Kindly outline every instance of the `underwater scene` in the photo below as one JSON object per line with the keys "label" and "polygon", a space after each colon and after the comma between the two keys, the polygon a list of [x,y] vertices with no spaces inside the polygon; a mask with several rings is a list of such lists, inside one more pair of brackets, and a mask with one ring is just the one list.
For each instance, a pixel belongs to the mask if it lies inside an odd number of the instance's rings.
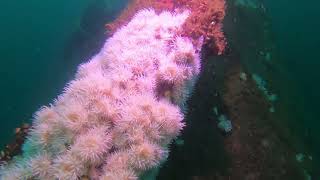
{"label": "underwater scene", "polygon": [[320,2],[308,2],[279,0],[63,0],[47,1],[33,0],[29,1],[0,0],[0,77],[1,83],[0,120],[0,180],[299,180],[320,180],[320,120],[319,116],[320,88],[318,81],[320,30]]}

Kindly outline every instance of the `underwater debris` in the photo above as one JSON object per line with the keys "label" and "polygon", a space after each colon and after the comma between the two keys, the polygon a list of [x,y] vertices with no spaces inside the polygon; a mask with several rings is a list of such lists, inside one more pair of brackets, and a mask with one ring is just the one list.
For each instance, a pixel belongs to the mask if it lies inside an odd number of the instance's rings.
{"label": "underwater debris", "polygon": [[245,72],[241,72],[240,74],[240,78],[242,81],[246,81],[247,79],[247,74]]}
{"label": "underwater debris", "polygon": [[297,153],[295,157],[297,161],[301,163],[302,162],[304,161],[305,157],[305,155],[301,153],[298,153],[298,155]]}
{"label": "underwater debris", "polygon": [[215,106],[213,109],[214,114],[217,116],[218,116],[218,108]]}
{"label": "underwater debris", "polygon": [[226,115],[223,114],[219,114],[217,106],[216,106],[214,107],[213,108],[213,112],[217,118],[217,127],[225,134],[227,134],[231,132],[232,130],[232,124],[230,120],[228,119],[227,119]]}
{"label": "underwater debris", "polygon": [[267,85],[266,81],[260,76],[256,74],[252,74],[252,78],[255,82],[259,90],[263,91],[262,92],[269,102],[273,103],[274,102],[278,99],[278,96],[276,94],[270,93],[266,87]]}
{"label": "underwater debris", "polygon": [[231,132],[232,130],[232,125],[231,121],[227,119],[225,115],[220,115],[218,118],[218,128],[222,131],[227,134]]}

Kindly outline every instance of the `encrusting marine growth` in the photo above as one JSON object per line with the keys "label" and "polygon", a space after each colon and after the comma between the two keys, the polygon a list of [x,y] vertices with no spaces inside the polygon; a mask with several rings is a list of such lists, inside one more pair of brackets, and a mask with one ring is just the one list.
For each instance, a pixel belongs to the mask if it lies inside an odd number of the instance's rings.
{"label": "encrusting marine growth", "polygon": [[152,8],[158,13],[164,11],[174,11],[178,12],[184,9],[188,9],[190,13],[188,17],[182,26],[177,33],[182,36],[186,36],[192,39],[194,46],[197,43],[199,38],[203,36],[203,43],[205,47],[209,52],[220,55],[224,52],[227,44],[222,29],[223,24],[222,23],[225,16],[225,12],[226,4],[225,0],[130,0],[130,2],[126,9],[124,10],[116,20],[110,23],[106,24],[107,29],[109,34],[113,34],[119,27],[121,27],[130,21],[130,20],[138,10],[146,8]]}
{"label": "encrusting marine growth", "polygon": [[0,179],[11,180],[25,179],[66,180],[86,179],[99,180],[134,180],[159,167],[160,163],[166,159],[170,142],[177,137],[184,126],[183,113],[186,109],[185,103],[190,94],[200,72],[200,54],[203,44],[217,54],[223,53],[226,43],[222,30],[222,21],[225,15],[225,0],[132,0],[128,7],[114,22],[107,25],[111,37],[106,41],[101,51],[86,63],[79,66],[75,79],[68,84],[62,94],[49,106],[45,106],[35,113],[33,124],[28,133],[28,137],[22,148],[22,154],[5,163],[0,166]]}
{"label": "encrusting marine growth", "polygon": [[180,132],[184,126],[183,119],[183,112],[187,98],[193,87],[200,70],[200,54],[203,38],[198,38],[198,46],[194,45],[193,39],[176,34],[190,14],[188,10],[171,13],[167,10],[157,14],[153,9],[143,9],[135,14],[131,21],[117,30],[105,43],[101,51],[86,63],[79,66],[75,79],[68,84],[62,94],[49,106],[45,106],[35,113],[33,124],[28,137],[23,147],[22,155],[14,157],[13,160],[1,166],[0,179],[64,179],[71,180],[86,177],[91,179],[112,180],[127,180],[136,179],[146,171],[157,167],[168,156],[168,145]]}

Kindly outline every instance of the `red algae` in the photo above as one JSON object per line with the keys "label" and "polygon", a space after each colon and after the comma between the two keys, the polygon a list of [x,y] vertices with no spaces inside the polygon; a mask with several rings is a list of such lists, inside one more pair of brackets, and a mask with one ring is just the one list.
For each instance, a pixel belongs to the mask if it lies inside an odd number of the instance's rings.
{"label": "red algae", "polygon": [[185,22],[182,34],[186,36],[191,37],[196,40],[202,36],[204,39],[204,44],[213,50],[213,52],[219,55],[223,53],[226,45],[226,40],[223,33],[222,28],[222,22],[225,16],[225,0],[179,0],[178,3],[179,6],[185,7],[191,10],[191,14]]}

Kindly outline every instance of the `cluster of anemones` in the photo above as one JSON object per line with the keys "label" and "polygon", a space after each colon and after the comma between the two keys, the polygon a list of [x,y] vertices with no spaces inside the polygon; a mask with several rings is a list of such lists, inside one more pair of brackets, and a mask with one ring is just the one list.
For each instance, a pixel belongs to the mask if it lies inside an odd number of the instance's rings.
{"label": "cluster of anemones", "polygon": [[179,32],[180,35],[190,37],[193,41],[194,45],[197,45],[197,42],[200,37],[203,37],[203,43],[209,51],[208,52],[220,55],[224,53],[227,43],[222,29],[223,27],[223,21],[225,16],[226,6],[226,0],[131,0],[127,7],[116,20],[106,25],[107,30],[111,34],[115,32],[118,28],[127,23],[134,15],[139,9],[148,8],[154,8],[158,13],[164,11],[182,11],[187,9],[191,12],[188,18],[187,18]]}
{"label": "cluster of anemones", "polygon": [[92,179],[136,179],[146,171],[157,167],[167,156],[169,143],[178,136],[184,125],[182,109],[200,70],[199,47],[195,47],[189,38],[179,36],[171,29],[179,29],[190,14],[186,11],[173,13],[165,12],[157,14],[151,9],[139,11],[128,24],[122,27],[109,38],[99,53],[86,63],[79,66],[75,79],[68,84],[63,93],[49,106],[41,108],[35,115],[33,125],[28,138],[23,147],[23,154],[7,164],[2,166],[0,172],[1,179],[66,179],[71,180],[86,176]]}

